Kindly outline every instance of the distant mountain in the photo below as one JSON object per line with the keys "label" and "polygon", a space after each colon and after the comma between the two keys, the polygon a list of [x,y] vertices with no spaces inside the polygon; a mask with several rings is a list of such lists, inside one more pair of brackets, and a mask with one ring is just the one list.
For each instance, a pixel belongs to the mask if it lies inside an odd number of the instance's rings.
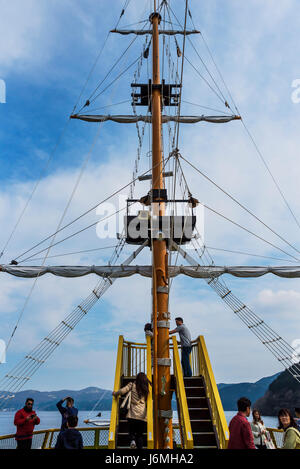
{"label": "distant mountain", "polygon": [[281,408],[288,408],[294,413],[294,407],[300,407],[300,384],[292,376],[288,370],[287,370],[282,373],[271,383],[263,396],[257,400],[255,404],[261,411],[265,415],[272,416],[276,416]]}
{"label": "distant mountain", "polygon": [[[42,392],[34,390],[21,391],[15,394],[14,398],[7,401],[7,409],[12,411],[17,410],[23,407],[25,402],[26,398],[30,397],[34,399],[34,409],[44,411],[55,411],[57,402],[65,397],[70,396],[74,398],[76,407],[81,410],[92,410],[98,401],[101,399],[95,410],[110,410],[112,402],[112,394],[111,390],[106,390],[96,387],[90,387],[77,391],[72,390],[46,391]],[[235,410],[237,401],[240,397],[245,396],[249,398],[253,403],[263,396],[266,392],[270,384],[274,382],[280,373],[275,374],[275,375],[261,379],[255,383],[249,383],[249,382],[233,384],[220,383],[218,387],[224,410]],[[173,396],[172,407],[176,410],[176,402]],[[0,395],[4,393],[0,390]]]}
{"label": "distant mountain", "polygon": [[106,390],[95,387],[89,387],[78,391],[70,390],[64,390],[44,392],[33,390],[27,390],[16,393],[14,398],[7,401],[7,407],[10,410],[16,410],[22,408],[27,398],[30,397],[34,399],[34,408],[39,410],[52,411],[57,410],[56,403],[60,400],[68,396],[73,397],[76,407],[81,410],[92,410],[99,399],[101,399],[95,410],[110,410],[112,401],[112,390]]}
{"label": "distant mountain", "polygon": [[234,384],[230,384],[220,383],[218,386],[219,391],[224,410],[237,410],[237,400],[241,397],[248,397],[253,404],[258,399],[264,395],[269,386],[281,373],[278,373],[269,377],[265,377],[254,383],[247,382]]}

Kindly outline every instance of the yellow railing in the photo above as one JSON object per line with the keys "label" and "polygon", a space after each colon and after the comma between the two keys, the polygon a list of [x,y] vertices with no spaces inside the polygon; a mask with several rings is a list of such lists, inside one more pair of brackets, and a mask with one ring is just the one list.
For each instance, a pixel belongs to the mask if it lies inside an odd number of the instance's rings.
{"label": "yellow railing", "polygon": [[199,358],[198,359],[199,373],[204,377],[207,391],[207,396],[210,402],[213,420],[218,436],[220,449],[226,449],[228,444],[229,436],[229,432],[222,404],[217,386],[212,369],[205,342],[203,336],[199,336],[197,340]]}
{"label": "yellow railing", "polygon": [[147,352],[147,348],[145,343],[137,343],[126,341],[124,341],[123,352],[123,374],[125,377],[136,376],[139,372],[143,372],[147,375],[147,362],[146,358]]}
{"label": "yellow railing", "polygon": [[[119,401],[119,396],[113,397],[112,402],[111,418],[110,422],[108,444],[108,449],[116,449],[116,432],[118,424],[119,412],[118,413]],[[123,336],[119,336],[119,340],[118,347],[116,367],[115,376],[114,387],[114,391],[118,391],[120,389],[122,372],[123,354],[123,347],[124,341]]]}
{"label": "yellow railing", "polygon": [[[109,426],[104,426],[100,427],[76,428],[82,433],[84,449],[108,449],[108,440]],[[49,429],[37,431],[33,433],[32,449],[55,449],[57,439],[60,429]],[[15,435],[10,435],[0,436],[0,449],[15,449],[16,447]]]}
{"label": "yellow railing", "polygon": [[[154,436],[153,431],[154,433],[153,422],[153,403],[152,390],[152,386],[149,386],[149,392],[147,402],[147,445],[148,449],[154,449]],[[147,376],[148,380],[152,383],[152,368],[151,345],[151,338],[147,335]]]}
{"label": "yellow railing", "polygon": [[284,431],[282,430],[277,429],[273,428],[267,428],[267,431],[269,431],[271,437],[274,444],[277,450],[283,446]]}
{"label": "yellow railing", "polygon": [[172,337],[173,345],[173,364],[174,372],[176,379],[176,383],[177,395],[179,403],[180,422],[181,424],[183,435],[183,443],[184,449],[190,449],[194,447],[190,420],[184,384],[183,376],[179,354],[177,340],[175,336]]}

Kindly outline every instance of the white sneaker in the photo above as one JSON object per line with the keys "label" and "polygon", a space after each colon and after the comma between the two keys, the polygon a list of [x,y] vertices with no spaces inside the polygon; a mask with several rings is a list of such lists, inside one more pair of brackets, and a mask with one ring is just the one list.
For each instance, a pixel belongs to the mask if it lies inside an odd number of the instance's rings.
{"label": "white sneaker", "polygon": [[130,448],[132,449],[136,449],[137,445],[136,447],[136,443],[133,439],[130,444]]}

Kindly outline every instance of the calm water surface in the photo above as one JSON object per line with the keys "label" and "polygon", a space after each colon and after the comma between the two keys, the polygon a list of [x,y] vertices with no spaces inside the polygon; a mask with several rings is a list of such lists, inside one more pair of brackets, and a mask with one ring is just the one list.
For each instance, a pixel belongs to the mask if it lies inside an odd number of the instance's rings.
{"label": "calm water surface", "polygon": [[[53,428],[59,428],[61,424],[61,414],[57,411],[36,411],[41,421],[40,425],[36,426],[34,430],[39,430]],[[0,412],[0,435],[12,434],[16,432],[16,428],[13,423],[14,419],[15,412]],[[79,422],[78,426],[83,427],[93,425],[87,425],[83,422],[85,419],[92,418],[96,417],[97,411],[91,413],[88,411],[82,411],[78,413]],[[264,422],[267,427],[277,428],[277,417],[263,417]],[[236,413],[236,411],[225,411],[226,420],[229,423],[231,419]],[[101,419],[109,422],[110,416],[110,411],[101,411],[102,415]],[[174,419],[178,420],[177,419],[177,412],[174,412]]]}

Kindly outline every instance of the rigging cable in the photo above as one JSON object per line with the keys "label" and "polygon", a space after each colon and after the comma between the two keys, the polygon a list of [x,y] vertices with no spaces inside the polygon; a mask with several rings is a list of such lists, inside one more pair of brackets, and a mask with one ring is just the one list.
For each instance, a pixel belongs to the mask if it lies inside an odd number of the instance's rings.
{"label": "rigging cable", "polygon": [[[249,130],[243,118],[241,120],[245,130],[253,144],[256,151],[264,165],[271,178],[282,198],[292,217],[296,223],[300,230],[300,225],[299,221],[286,198],[279,184],[273,174],[263,155],[256,142],[253,136]],[[205,39],[202,33],[200,33],[203,41],[213,62],[216,69],[219,74],[222,81],[232,101],[238,115],[241,115],[237,105],[227,85],[222,73],[215,60],[206,40]],[[195,27],[194,21],[193,21],[191,13],[189,9],[189,15],[194,26]]]}
{"label": "rigging cable", "polygon": [[238,205],[249,214],[259,222],[265,227],[278,237],[293,249],[300,254],[300,251],[294,246],[279,234],[276,232],[251,211],[225,190],[216,183],[199,169],[189,161],[180,154],[181,159],[185,161],[188,164],[208,181],[211,183]]}
{"label": "rigging cable", "polygon": [[[101,201],[79,216],[75,219],[52,234],[35,245],[31,248],[24,252],[22,254],[15,258],[15,260],[17,260],[33,250],[57,234],[73,224],[77,221],[82,218],[89,213],[115,196],[126,188],[130,186],[133,182],[137,181],[140,177],[145,175],[151,171],[151,168],[150,168],[139,176],[132,180],[127,184],[123,186],[112,194]],[[31,257],[32,257],[38,253],[34,253]],[[23,259],[22,262],[24,261]]]}
{"label": "rigging cable", "polygon": [[[54,156],[65,134],[70,121],[69,117],[65,124],[51,153],[50,154],[48,159],[41,172],[39,177],[22,210],[13,229],[0,253],[0,259],[5,252],[7,247],[15,233],[33,197]],[[101,56],[106,44],[107,40],[109,36],[110,32],[109,32],[97,57],[93,66],[90,71],[86,80],[80,92],[71,114],[73,114],[83,94],[89,80]],[[131,0],[126,0],[119,19],[115,27],[116,29]]]}
{"label": "rigging cable", "polygon": [[[299,357],[294,349],[281,337],[250,309],[237,298],[226,285],[225,282],[217,277],[211,277],[211,279],[206,279],[207,284],[216,291],[219,296],[247,326],[262,343],[292,375],[300,383],[300,368],[299,363],[294,363],[299,361]],[[191,265],[200,265],[192,258],[186,252],[184,256]],[[215,265],[209,252],[205,249],[212,262],[212,265]],[[200,261],[202,261],[202,257],[196,248],[197,255],[199,255]],[[185,177],[183,179],[189,192]],[[199,245],[199,239],[195,240]],[[194,240],[192,240],[192,244],[194,245]]]}

